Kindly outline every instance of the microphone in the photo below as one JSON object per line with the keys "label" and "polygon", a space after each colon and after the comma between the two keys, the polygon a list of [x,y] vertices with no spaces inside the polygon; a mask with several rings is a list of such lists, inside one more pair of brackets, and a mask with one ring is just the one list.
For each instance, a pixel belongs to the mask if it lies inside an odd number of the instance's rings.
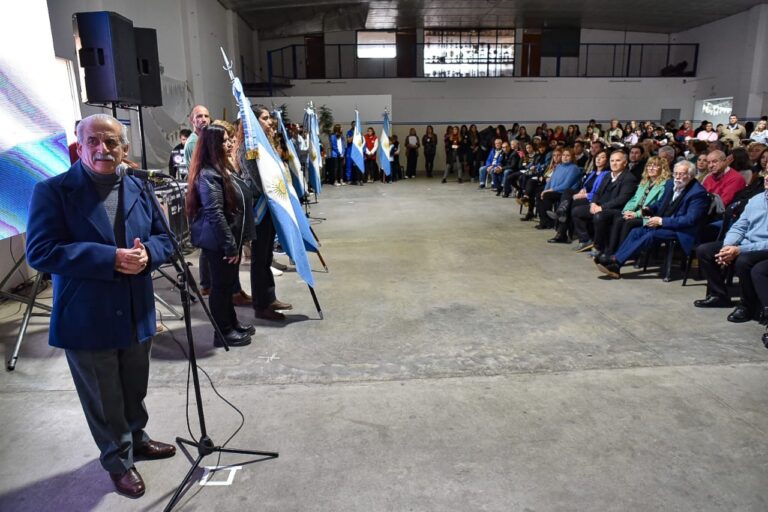
{"label": "microphone", "polygon": [[126,166],[121,166],[116,170],[116,174],[121,177],[126,176],[133,176],[141,180],[151,181],[173,180],[171,176],[155,170],[150,170],[136,169]]}

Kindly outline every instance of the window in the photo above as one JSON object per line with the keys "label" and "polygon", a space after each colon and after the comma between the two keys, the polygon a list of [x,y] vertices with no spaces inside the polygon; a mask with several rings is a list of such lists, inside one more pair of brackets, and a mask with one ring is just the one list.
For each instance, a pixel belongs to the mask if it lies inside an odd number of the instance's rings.
{"label": "window", "polygon": [[380,31],[357,31],[357,58],[391,59],[396,58],[397,53],[396,46],[396,32]]}
{"label": "window", "polygon": [[424,73],[426,77],[490,77],[513,76],[514,68],[514,45],[515,37],[513,29],[494,29],[472,30],[460,29],[462,30],[424,30]]}

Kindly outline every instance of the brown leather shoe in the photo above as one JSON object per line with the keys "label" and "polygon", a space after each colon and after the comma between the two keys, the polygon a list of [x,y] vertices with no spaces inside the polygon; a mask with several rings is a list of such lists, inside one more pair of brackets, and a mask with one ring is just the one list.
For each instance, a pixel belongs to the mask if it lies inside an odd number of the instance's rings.
{"label": "brown leather shoe", "polygon": [[174,456],[176,452],[176,448],[174,445],[152,440],[134,446],[134,456],[150,460],[168,458]]}
{"label": "brown leather shoe", "polygon": [[282,302],[276,299],[270,304],[269,309],[270,309],[274,311],[283,310],[289,310],[293,309],[293,308],[292,304]]}
{"label": "brown leather shoe", "polygon": [[233,299],[233,305],[238,307],[243,306],[252,306],[252,297],[242,290],[241,289],[239,293],[233,294],[232,301]]}
{"label": "brown leather shoe", "polygon": [[114,484],[116,489],[119,493],[131,498],[138,498],[144,495],[146,488],[142,478],[134,466],[123,473],[110,473],[110,476]]}
{"label": "brown leather shoe", "polygon": [[281,320],[285,320],[285,315],[279,312],[275,311],[270,308],[255,308],[254,311],[256,317],[261,319],[277,321]]}
{"label": "brown leather shoe", "polygon": [[210,288],[201,288],[200,291],[201,295],[204,296],[209,296],[211,291]]}

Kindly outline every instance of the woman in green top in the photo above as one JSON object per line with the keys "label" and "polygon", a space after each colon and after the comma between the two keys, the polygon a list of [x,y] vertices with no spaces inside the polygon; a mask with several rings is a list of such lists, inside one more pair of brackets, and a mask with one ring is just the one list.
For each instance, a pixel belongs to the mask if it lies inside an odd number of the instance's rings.
{"label": "woman in green top", "polygon": [[660,200],[663,195],[665,183],[671,178],[671,173],[667,159],[655,156],[648,159],[644,169],[641,181],[635,194],[624,207],[622,216],[615,219],[610,232],[610,239],[605,253],[611,256],[633,228],[642,226],[647,222],[647,218],[642,211]]}

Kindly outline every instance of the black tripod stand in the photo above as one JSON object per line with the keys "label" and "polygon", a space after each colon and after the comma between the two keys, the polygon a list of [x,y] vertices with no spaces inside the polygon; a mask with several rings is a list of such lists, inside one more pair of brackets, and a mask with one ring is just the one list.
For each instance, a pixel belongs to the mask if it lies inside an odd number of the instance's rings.
{"label": "black tripod stand", "polygon": [[[182,250],[172,232],[164,214],[153,197],[152,203],[155,212],[162,220],[163,228],[172,243],[174,251],[173,262],[178,272],[177,280],[182,304],[186,335],[188,343],[189,357],[201,434],[199,440],[192,441],[179,437],[175,438],[177,443],[197,448],[198,455],[192,466],[178,487],[164,510],[169,512],[177,502],[182,492],[191,479],[194,472],[200,465],[203,458],[215,452],[262,456],[268,459],[277,458],[279,454],[274,452],[234,449],[216,445],[208,434],[206,426],[193,338],[190,311],[191,296],[190,289],[194,291],[200,303],[205,307],[196,283],[184,258]],[[224,339],[216,324],[212,322],[217,333]],[[145,185],[144,192],[152,193]],[[211,319],[210,314],[206,307],[206,312]]]}

